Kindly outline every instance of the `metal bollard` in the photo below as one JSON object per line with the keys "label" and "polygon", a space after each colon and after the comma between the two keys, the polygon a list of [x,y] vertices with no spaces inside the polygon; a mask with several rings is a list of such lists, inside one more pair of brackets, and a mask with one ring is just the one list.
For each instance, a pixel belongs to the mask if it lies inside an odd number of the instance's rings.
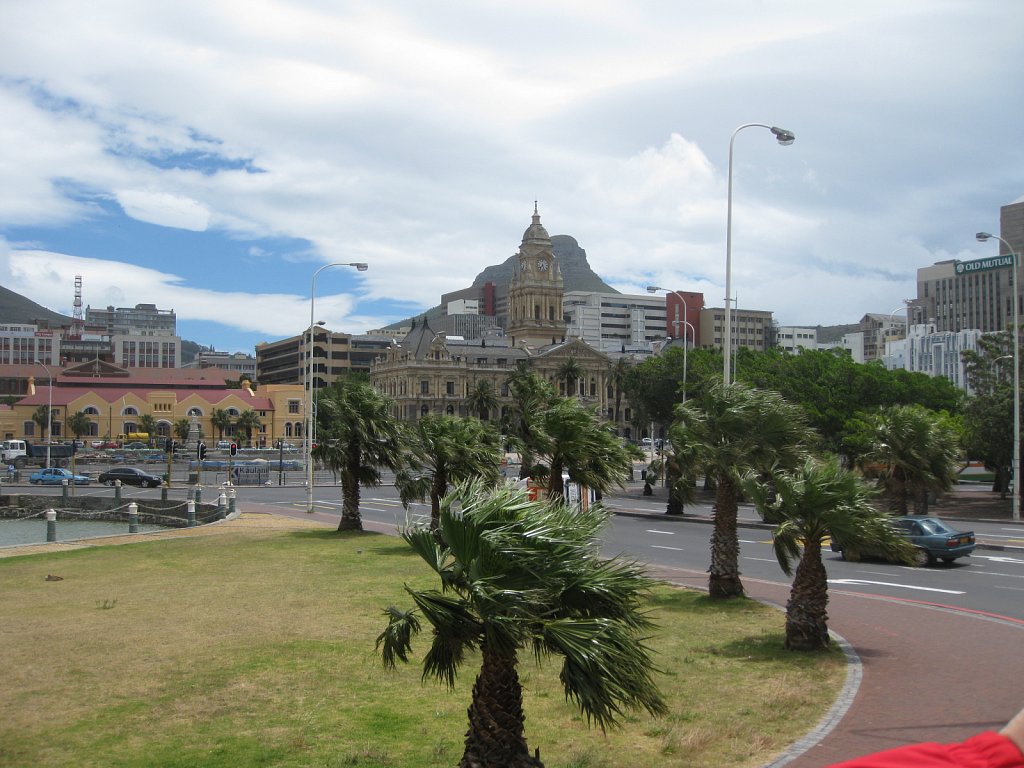
{"label": "metal bollard", "polygon": [[115,502],[120,502],[121,498],[121,492],[122,484],[120,480],[114,480],[114,496]]}
{"label": "metal bollard", "polygon": [[166,502],[168,498],[168,486],[164,485],[161,488],[161,501]]}
{"label": "metal bollard", "polygon": [[129,504],[128,510],[129,520],[129,533],[138,533],[138,526],[139,522],[138,515],[138,504],[134,501]]}
{"label": "metal bollard", "polygon": [[201,503],[202,490],[201,486],[197,485],[194,489],[194,499],[197,504]]}
{"label": "metal bollard", "polygon": [[225,519],[226,515],[227,505],[227,499],[225,494],[221,493],[218,498],[218,519],[221,520]]}
{"label": "metal bollard", "polygon": [[196,502],[192,499],[187,500],[187,523],[188,527],[196,527],[197,523],[196,518]]}
{"label": "metal bollard", "polygon": [[230,487],[228,494],[228,513],[231,517],[235,514],[236,510],[236,490],[234,487]]}
{"label": "metal bollard", "polygon": [[62,487],[62,498],[65,502],[68,497],[69,487],[69,483],[68,479],[64,479],[61,481]]}
{"label": "metal bollard", "polygon": [[48,509],[45,513],[47,524],[47,529],[46,542],[57,542],[56,517],[56,511],[52,509]]}

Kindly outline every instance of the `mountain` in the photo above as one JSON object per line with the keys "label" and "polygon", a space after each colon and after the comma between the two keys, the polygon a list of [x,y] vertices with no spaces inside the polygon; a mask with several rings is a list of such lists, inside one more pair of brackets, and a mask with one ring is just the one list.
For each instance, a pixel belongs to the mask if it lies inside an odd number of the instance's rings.
{"label": "mountain", "polygon": [[72,324],[72,318],[50,310],[0,285],[0,323],[13,324],[32,324],[59,327]]}
{"label": "mountain", "polygon": [[[553,255],[558,260],[561,270],[565,292],[578,291],[608,293],[621,293],[607,284],[593,271],[588,262],[586,252],[573,237],[566,235],[556,235],[551,237]],[[498,295],[506,295],[514,273],[517,255],[513,254],[500,264],[487,267],[477,275],[470,288],[481,289],[488,282],[495,284]],[[416,318],[426,317],[429,321],[442,317],[443,309],[440,304],[418,314]],[[388,325],[386,329],[396,329],[410,326],[414,318],[408,318]],[[454,293],[468,290],[468,288]]]}

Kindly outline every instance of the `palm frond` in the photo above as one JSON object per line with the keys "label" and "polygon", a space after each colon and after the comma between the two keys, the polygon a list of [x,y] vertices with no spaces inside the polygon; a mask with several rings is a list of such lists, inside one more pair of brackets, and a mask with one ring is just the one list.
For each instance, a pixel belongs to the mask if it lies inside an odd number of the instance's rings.
{"label": "palm frond", "polygon": [[388,669],[394,669],[396,658],[404,663],[408,663],[408,655],[411,650],[411,637],[420,632],[420,624],[413,611],[404,612],[392,606],[385,609],[384,613],[389,619],[389,623],[381,634],[377,637],[375,648],[381,652],[384,666]]}

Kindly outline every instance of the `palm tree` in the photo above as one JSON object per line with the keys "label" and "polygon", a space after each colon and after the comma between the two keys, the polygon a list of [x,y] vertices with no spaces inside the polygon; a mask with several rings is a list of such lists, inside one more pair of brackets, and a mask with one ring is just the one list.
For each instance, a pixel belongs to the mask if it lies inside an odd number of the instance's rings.
{"label": "palm tree", "polygon": [[354,379],[343,379],[336,382],[318,395],[317,429],[318,443],[313,452],[316,458],[341,476],[343,505],[338,531],[362,530],[360,511],[360,485],[375,487],[381,484],[380,468],[395,470],[400,466],[403,430],[400,423],[391,416],[391,401],[365,381]]}
{"label": "palm tree", "polygon": [[892,509],[898,514],[905,515],[909,510],[909,502],[913,500],[916,513],[926,514],[928,505],[928,496],[933,493],[947,491],[954,485],[959,455],[959,441],[954,431],[940,416],[918,405],[903,405],[884,408],[870,418],[874,433],[871,447],[861,461],[867,474],[877,476]]}
{"label": "palm tree", "polygon": [[554,499],[564,497],[563,472],[567,473],[572,480],[603,494],[615,486],[621,486],[632,471],[632,456],[615,434],[612,426],[602,422],[595,410],[583,405],[575,397],[553,398],[539,416],[540,438],[534,444],[538,461],[547,462],[547,494]]}
{"label": "palm tree", "polygon": [[172,430],[181,443],[186,443],[189,437],[191,429],[191,421],[187,418],[180,418],[173,423]]}
{"label": "palm tree", "polygon": [[553,500],[530,501],[524,492],[505,485],[490,489],[477,482],[459,486],[443,500],[438,530],[419,525],[402,532],[410,546],[441,578],[441,590],[407,590],[416,607],[406,612],[390,606],[385,612],[390,621],[376,641],[386,667],[394,668],[396,659],[408,662],[413,634],[420,632],[420,614],[432,627],[431,646],[424,659],[424,676],[453,685],[461,664],[479,649],[481,662],[468,712],[469,723],[460,768],[536,768],[542,765],[538,754],[531,756],[524,734],[521,682],[517,670],[520,651],[541,657],[562,656],[561,679],[566,697],[576,703],[588,720],[604,729],[615,724],[625,709],[645,710],[653,715],[665,714],[667,708],[652,678],[651,652],[644,644],[644,635],[652,629],[643,602],[652,584],[638,565],[618,559],[603,560],[596,544],[609,515],[598,506],[582,513]]}
{"label": "palm tree", "polygon": [[491,382],[487,380],[482,380],[477,382],[472,390],[467,397],[466,404],[467,408],[471,414],[475,414],[479,417],[481,421],[486,421],[491,411],[497,408],[498,404],[498,400]]}
{"label": "palm tree", "polygon": [[258,413],[252,409],[247,409],[239,415],[236,424],[237,427],[245,431],[247,443],[251,448],[252,445],[252,437],[253,431],[259,428],[261,422]]}
{"label": "palm tree", "polygon": [[402,502],[407,508],[414,501],[421,501],[429,495],[431,506],[431,526],[436,528],[439,520],[441,499],[447,494],[450,484],[481,477],[489,484],[495,483],[500,476],[498,469],[502,456],[497,435],[494,430],[479,420],[429,414],[416,422],[408,445],[404,465],[396,474],[395,484],[399,491]]}
{"label": "palm tree", "polygon": [[211,426],[218,431],[218,440],[223,440],[224,432],[232,425],[232,418],[226,409],[212,408],[210,416]]}
{"label": "palm tree", "polygon": [[67,425],[73,434],[76,441],[80,439],[83,434],[88,434],[92,423],[88,415],[82,411],[78,411],[67,419]]}
{"label": "palm tree", "polygon": [[621,406],[624,386],[628,372],[631,366],[627,358],[621,356],[611,364],[607,373],[608,382],[613,389],[614,401],[614,407],[611,421],[618,425],[620,420]]}
{"label": "palm tree", "polygon": [[575,355],[571,355],[562,362],[558,367],[556,371],[556,378],[565,383],[565,394],[568,396],[574,396],[578,394],[578,381],[583,377],[584,373],[583,369]]}
{"label": "palm tree", "polygon": [[716,382],[706,388],[700,396],[676,407],[677,422],[671,427],[670,438],[673,445],[693,457],[694,469],[712,480],[715,487],[714,525],[711,540],[711,563],[709,569],[709,593],[712,598],[740,597],[744,594],[739,569],[739,547],[737,519],[741,477],[750,470],[763,473],[791,468],[803,459],[806,444],[811,436],[803,410],[786,401],[777,393],[754,389],[744,384]]}
{"label": "palm tree", "polygon": [[512,399],[512,405],[504,425],[504,431],[521,454],[520,479],[533,476],[535,472],[534,459],[538,448],[545,439],[539,415],[543,412],[554,395],[551,386],[538,376],[524,368],[518,368],[508,379],[509,393]]}
{"label": "palm tree", "polygon": [[912,547],[891,527],[889,514],[877,509],[871,500],[875,492],[855,474],[843,468],[837,456],[823,461],[808,459],[794,471],[774,474],[769,482],[751,471],[744,478],[743,487],[750,495],[766,521],[774,525],[773,542],[776,558],[787,576],[793,576],[792,563],[798,561],[786,610],[785,647],[791,650],[826,650],[830,643],[827,624],[827,575],[822,559],[821,545],[823,537],[829,536],[867,550],[887,553],[909,562],[913,556]]}
{"label": "palm tree", "polygon": [[47,431],[50,426],[50,408],[46,405],[39,405],[33,413],[31,418],[34,423],[39,426],[41,436],[45,439],[48,436]]}
{"label": "palm tree", "polygon": [[154,417],[150,414],[144,414],[139,418],[138,425],[139,431],[147,434],[148,436],[147,440],[149,445],[152,446],[155,436],[157,427]]}

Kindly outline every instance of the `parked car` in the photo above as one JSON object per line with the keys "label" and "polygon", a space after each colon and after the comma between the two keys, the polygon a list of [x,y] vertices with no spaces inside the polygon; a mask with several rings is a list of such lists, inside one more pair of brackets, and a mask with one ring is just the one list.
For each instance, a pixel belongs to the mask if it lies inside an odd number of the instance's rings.
{"label": "parked car", "polygon": [[68,470],[61,468],[50,467],[33,472],[29,479],[30,484],[57,485],[61,485],[66,479],[69,484],[80,485],[87,485],[91,482],[91,478],[85,475],[74,474]]}
{"label": "parked car", "polygon": [[[931,564],[940,559],[948,564],[961,557],[969,556],[975,549],[975,534],[970,531],[959,531],[940,519],[932,517],[905,516],[892,519],[892,524],[900,534],[906,537],[914,547],[916,552],[915,564],[922,566]],[[832,539],[830,549],[841,553],[844,559],[855,560],[865,557],[880,557],[885,558],[883,554],[844,549],[842,543]]]}
{"label": "parked car", "polygon": [[120,480],[123,485],[131,485],[155,488],[163,484],[163,478],[134,467],[114,467],[100,474],[97,483],[113,486],[116,480]]}
{"label": "parked car", "polygon": [[147,443],[139,441],[132,441],[124,444],[123,448],[127,450],[134,450],[145,449],[149,447]]}

